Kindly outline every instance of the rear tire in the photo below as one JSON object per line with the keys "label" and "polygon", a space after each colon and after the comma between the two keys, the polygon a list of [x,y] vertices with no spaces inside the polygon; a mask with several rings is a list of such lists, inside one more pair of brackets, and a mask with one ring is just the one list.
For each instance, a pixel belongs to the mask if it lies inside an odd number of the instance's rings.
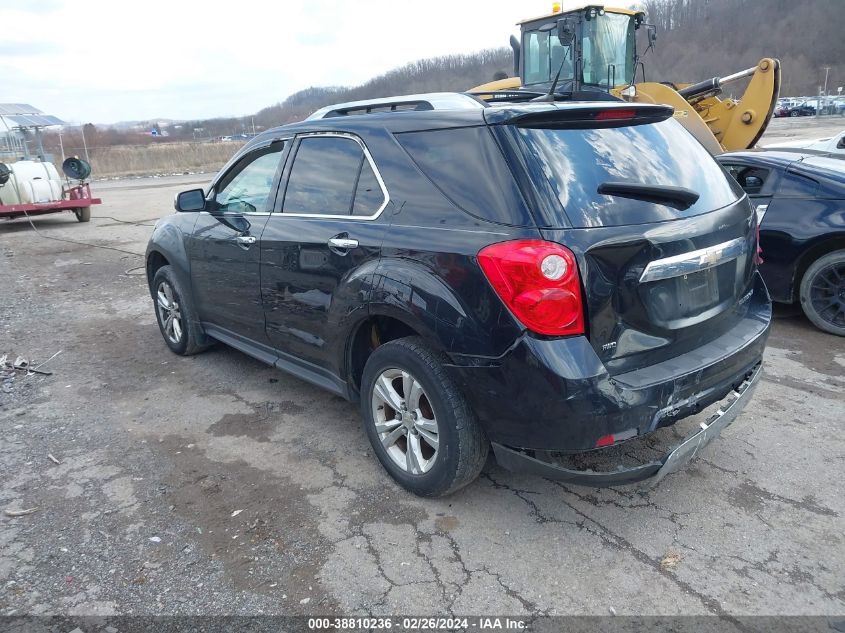
{"label": "rear tire", "polygon": [[450,494],[474,481],[485,464],[489,449],[489,443],[466,399],[444,369],[446,357],[430,348],[419,337],[409,337],[389,342],[377,348],[367,361],[362,378],[361,400],[363,421],[367,435],[382,466],[403,487],[414,494],[425,497],[436,497]]}
{"label": "rear tire", "polygon": [[90,207],[83,207],[79,208],[76,208],[73,210],[78,222],[84,223],[85,222],[89,222],[91,217],[91,211]]}
{"label": "rear tire", "polygon": [[808,319],[817,327],[826,332],[845,337],[845,250],[839,250],[828,254],[818,259],[809,266],[802,279],[799,293],[801,306]]}
{"label": "rear tire", "polygon": [[170,265],[165,265],[158,269],[154,276],[152,284],[154,307],[160,331],[167,345],[174,353],[185,356],[197,354],[211,346],[211,342],[203,332],[196,312],[183,290],[182,286]]}

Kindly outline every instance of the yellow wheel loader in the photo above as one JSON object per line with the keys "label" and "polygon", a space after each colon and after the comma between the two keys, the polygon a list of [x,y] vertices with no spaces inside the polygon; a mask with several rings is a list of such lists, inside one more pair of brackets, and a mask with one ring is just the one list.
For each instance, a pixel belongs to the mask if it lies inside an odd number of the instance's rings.
{"label": "yellow wheel loader", "polygon": [[[619,99],[635,102],[668,104],[675,108],[675,116],[712,154],[753,147],[765,131],[777,101],[780,83],[780,65],[777,59],[764,58],[754,67],[721,78],[717,77],[693,84],[645,82],[645,68],[636,46],[636,31],[646,27],[649,51],[656,41],[656,28],[645,22],[645,13],[641,11],[590,5],[563,13],[556,2],[552,14],[520,22],[521,40],[511,37],[511,45],[514,51],[514,77],[502,79],[473,88],[468,92],[490,100],[532,99],[551,101],[565,99]],[[740,99],[719,98],[725,85],[750,77],[750,81]],[[638,70],[642,81],[636,81]]]}

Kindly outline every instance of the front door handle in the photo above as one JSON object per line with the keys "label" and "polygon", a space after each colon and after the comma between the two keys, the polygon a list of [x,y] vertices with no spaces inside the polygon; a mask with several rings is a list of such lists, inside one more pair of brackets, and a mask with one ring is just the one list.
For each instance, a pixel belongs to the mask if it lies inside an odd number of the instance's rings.
{"label": "front door handle", "polygon": [[358,240],[354,239],[338,237],[333,237],[328,240],[329,247],[333,247],[337,249],[344,250],[348,250],[352,249],[357,248],[359,244]]}
{"label": "front door handle", "polygon": [[239,244],[246,245],[253,245],[256,241],[256,237],[247,235],[239,235],[234,238]]}

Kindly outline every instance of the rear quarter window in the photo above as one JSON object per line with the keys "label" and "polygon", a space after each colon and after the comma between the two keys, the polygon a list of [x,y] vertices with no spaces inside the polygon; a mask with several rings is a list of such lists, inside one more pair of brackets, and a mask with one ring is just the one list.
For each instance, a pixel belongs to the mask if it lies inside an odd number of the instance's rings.
{"label": "rear quarter window", "polygon": [[784,197],[811,198],[815,196],[819,187],[819,183],[816,179],[800,174],[794,173],[788,170],[780,182],[779,194]]}
{"label": "rear quarter window", "polygon": [[518,187],[498,145],[486,125],[477,127],[453,128],[395,134],[396,138],[414,162],[435,186],[452,202],[470,215],[497,223],[522,226],[533,224],[533,219],[525,208]]}
{"label": "rear quarter window", "polygon": [[[558,212],[564,213],[573,227],[590,227],[638,224],[672,220],[693,216],[727,206],[743,196],[744,192],[694,137],[673,119],[657,123],[598,129],[531,128],[507,126],[506,132],[515,150],[524,154],[531,179],[537,186],[550,188],[562,207]],[[666,205],[618,196],[598,194],[597,189],[603,182],[622,182],[685,187],[699,193],[699,201],[682,211]]]}

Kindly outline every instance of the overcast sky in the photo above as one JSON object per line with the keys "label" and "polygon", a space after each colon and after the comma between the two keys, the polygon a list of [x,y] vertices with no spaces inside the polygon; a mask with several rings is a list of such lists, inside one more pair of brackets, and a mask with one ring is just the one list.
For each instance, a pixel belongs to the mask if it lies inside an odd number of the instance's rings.
{"label": "overcast sky", "polygon": [[507,44],[518,20],[550,12],[553,0],[421,0],[367,0],[336,2],[292,0],[145,0],[139,3],[116,0],[0,0],[0,103],[27,103],[68,121],[104,123],[155,118],[181,119],[250,114],[311,85],[357,85],[376,75],[416,59],[452,53],[464,53]]}

